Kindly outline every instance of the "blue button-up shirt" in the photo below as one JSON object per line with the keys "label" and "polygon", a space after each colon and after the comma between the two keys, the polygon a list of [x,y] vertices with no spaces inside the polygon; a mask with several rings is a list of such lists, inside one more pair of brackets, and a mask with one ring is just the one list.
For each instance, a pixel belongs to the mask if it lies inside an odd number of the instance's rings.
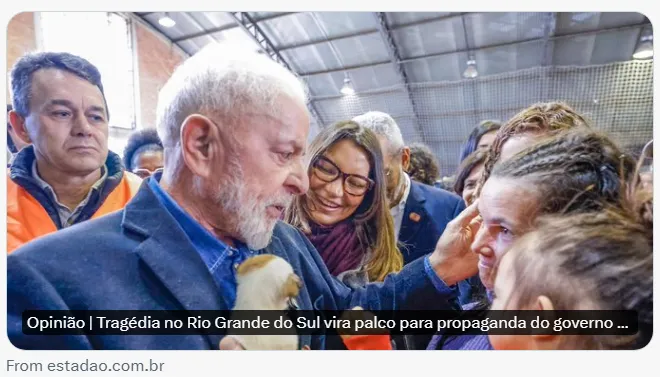
{"label": "blue button-up shirt", "polygon": [[[159,200],[174,217],[206,265],[219,287],[228,309],[233,309],[236,297],[236,269],[240,263],[257,253],[236,240],[236,248],[227,245],[221,241],[204,228],[185,211],[162,189],[155,178],[151,176],[149,184]],[[437,276],[432,267],[428,255],[424,259],[425,271],[438,291],[446,290],[447,286],[441,278]]]}
{"label": "blue button-up shirt", "polygon": [[228,309],[232,309],[236,299],[236,269],[240,263],[256,253],[236,240],[236,247],[232,247],[224,243],[203,227],[175,202],[171,196],[161,188],[155,178],[151,176],[148,183],[159,200],[175,219],[201,257],[216,282]]}

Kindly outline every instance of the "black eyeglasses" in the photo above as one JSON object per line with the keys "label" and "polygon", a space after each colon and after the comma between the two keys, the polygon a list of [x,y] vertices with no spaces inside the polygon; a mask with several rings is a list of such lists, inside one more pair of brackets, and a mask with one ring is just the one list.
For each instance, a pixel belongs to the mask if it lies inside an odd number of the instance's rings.
{"label": "black eyeglasses", "polygon": [[333,182],[341,177],[343,181],[343,187],[345,192],[354,196],[362,196],[374,186],[374,181],[364,176],[353,174],[348,174],[341,171],[337,165],[327,158],[319,155],[314,161],[312,165],[314,175],[321,180],[327,183]]}

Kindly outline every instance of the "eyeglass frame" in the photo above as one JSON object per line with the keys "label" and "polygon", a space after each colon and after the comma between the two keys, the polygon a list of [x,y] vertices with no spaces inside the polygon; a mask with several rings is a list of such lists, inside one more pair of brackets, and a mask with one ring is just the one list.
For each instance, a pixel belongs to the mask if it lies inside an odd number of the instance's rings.
{"label": "eyeglass frame", "polygon": [[[130,172],[144,179],[154,175],[155,174],[156,174],[163,171],[163,169],[165,168],[161,167],[156,169],[153,171],[148,170],[150,169],[141,168],[137,169],[134,169]],[[137,172],[140,171],[146,171],[150,174],[144,177],[143,177],[139,174]]]}
{"label": "eyeglass frame", "polygon": [[[317,176],[320,179],[324,182],[329,183],[335,182],[338,178],[342,177],[342,187],[344,192],[349,195],[358,197],[366,195],[375,186],[375,182],[371,179],[367,177],[357,174],[350,174],[343,172],[332,160],[322,155],[318,155],[312,162],[310,166],[312,170],[316,169],[315,165],[317,164],[319,160],[323,160],[327,162],[337,169],[338,173],[336,177],[330,181],[327,181]],[[368,184],[367,188],[363,194],[353,194],[347,191],[345,186],[346,182],[346,178],[351,176],[366,180]]]}

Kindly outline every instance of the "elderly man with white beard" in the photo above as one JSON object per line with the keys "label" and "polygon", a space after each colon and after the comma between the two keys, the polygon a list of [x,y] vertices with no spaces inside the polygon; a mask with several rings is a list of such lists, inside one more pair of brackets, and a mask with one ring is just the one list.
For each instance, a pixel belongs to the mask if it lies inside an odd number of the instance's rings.
{"label": "elderly man with white beard", "polygon": [[[294,196],[305,193],[309,185],[305,155],[309,126],[305,88],[295,75],[265,56],[212,44],[187,60],[177,69],[159,94],[157,127],[164,146],[165,164],[163,172],[146,179],[136,196],[122,210],[33,241],[8,256],[8,335],[14,346],[25,349],[217,349],[222,337],[203,332],[179,335],[138,335],[124,336],[83,333],[49,336],[27,335],[22,332],[21,314],[25,310],[231,310],[236,300],[236,267],[251,256],[268,253],[284,258],[304,282],[296,301],[301,310],[342,310],[360,306],[368,310],[429,309],[457,309],[455,283],[477,273],[477,260],[467,246],[474,231],[476,210],[470,207],[450,225],[434,253],[409,265],[383,282],[352,290],[331,276],[318,253],[301,232],[278,220]],[[300,348],[325,349],[325,336],[300,336]]]}

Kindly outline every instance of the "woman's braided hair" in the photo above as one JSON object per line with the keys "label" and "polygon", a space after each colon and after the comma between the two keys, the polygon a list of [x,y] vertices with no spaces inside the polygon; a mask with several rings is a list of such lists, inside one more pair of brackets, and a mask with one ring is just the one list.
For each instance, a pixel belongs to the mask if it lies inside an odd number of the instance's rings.
{"label": "woman's braided hair", "polygon": [[[615,335],[586,335],[565,337],[559,347],[566,349],[639,349],[648,344],[652,335],[653,310],[653,194],[642,187],[638,179],[638,169],[615,185],[609,184],[605,186],[620,187],[619,201],[604,204],[601,211],[570,214],[552,214],[540,217],[536,222],[536,229],[520,238],[507,253],[512,253],[512,269],[517,288],[507,307],[521,307],[529,304],[542,295],[550,298],[556,310],[574,310],[584,308],[595,308],[599,310],[632,310],[637,313],[639,328],[637,333],[629,336]],[[604,181],[611,181],[608,172]]]}
{"label": "woman's braided hair", "polygon": [[489,149],[488,155],[484,164],[484,170],[477,188],[476,195],[478,197],[485,182],[490,176],[495,165],[499,160],[503,144],[509,139],[517,135],[528,133],[540,133],[549,136],[555,135],[563,131],[577,127],[584,127],[591,128],[589,121],[565,103],[561,102],[550,102],[546,103],[537,103],[525,109],[514,116],[503,126],[499,129],[495,138]]}
{"label": "woman's braided hair", "polygon": [[492,172],[493,177],[521,178],[538,190],[541,200],[540,213],[562,213],[598,210],[605,204],[615,204],[620,202],[625,190],[621,180],[631,180],[635,169],[635,161],[629,156],[624,154],[620,148],[606,136],[600,133],[582,128],[577,128],[540,142],[495,166]]}

